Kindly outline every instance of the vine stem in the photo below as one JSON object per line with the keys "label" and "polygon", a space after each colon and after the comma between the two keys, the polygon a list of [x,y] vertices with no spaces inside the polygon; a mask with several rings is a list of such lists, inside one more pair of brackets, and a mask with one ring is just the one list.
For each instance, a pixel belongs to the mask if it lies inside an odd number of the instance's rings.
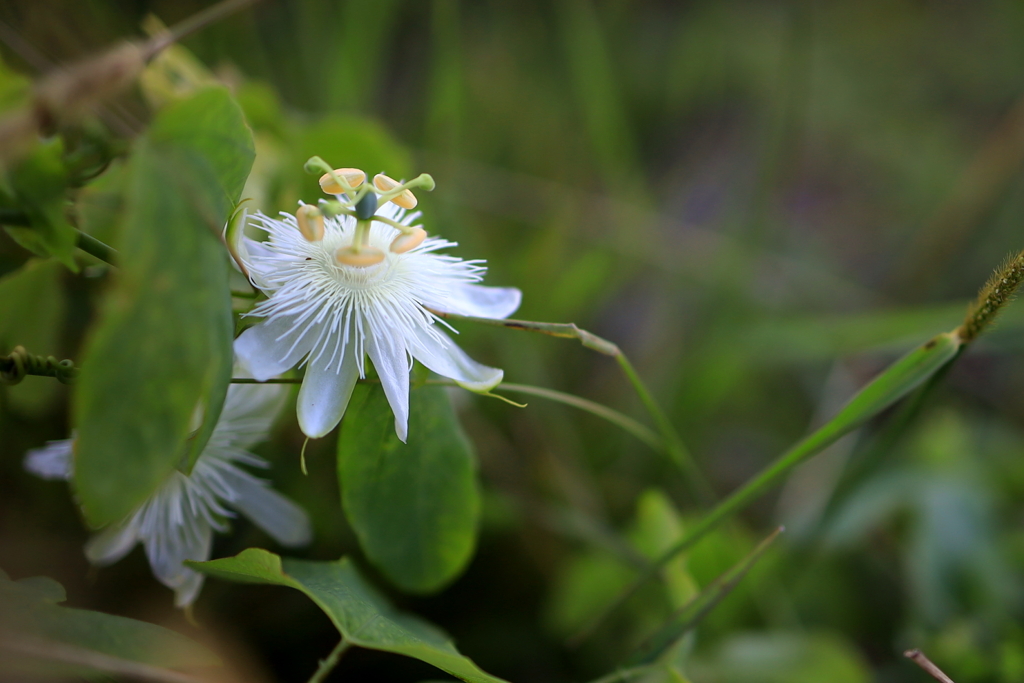
{"label": "vine stem", "polygon": [[705,504],[715,500],[712,488],[700,471],[692,455],[686,447],[680,435],[657,403],[628,359],[617,345],[571,323],[552,323],[507,319],[495,319],[466,316],[431,310],[439,318],[457,320],[538,333],[561,338],[577,339],[584,346],[615,359],[654,421],[664,443],[664,449],[676,465],[685,473],[695,495]]}
{"label": "vine stem", "polygon": [[[646,426],[630,417],[604,405],[572,394],[535,386],[509,383],[503,383],[494,389],[508,392],[536,396],[586,411],[619,427],[647,445],[653,450],[660,453],[666,452],[666,445],[660,437]],[[284,378],[270,379],[263,382],[250,378],[231,378],[231,384],[301,384],[302,378]],[[443,379],[427,379],[426,385],[459,386],[455,381]],[[374,379],[361,379],[359,383],[379,383]]]}
{"label": "vine stem", "polygon": [[325,659],[321,660],[317,669],[309,679],[307,683],[321,683],[337,664],[341,657],[352,645],[343,637],[338,644]]}
{"label": "vine stem", "polygon": [[[118,252],[113,248],[92,236],[76,228],[72,228],[76,235],[76,247],[102,261],[112,266],[117,267]],[[27,213],[18,209],[0,209],[0,225],[6,225],[22,227],[32,227],[32,220]]]}

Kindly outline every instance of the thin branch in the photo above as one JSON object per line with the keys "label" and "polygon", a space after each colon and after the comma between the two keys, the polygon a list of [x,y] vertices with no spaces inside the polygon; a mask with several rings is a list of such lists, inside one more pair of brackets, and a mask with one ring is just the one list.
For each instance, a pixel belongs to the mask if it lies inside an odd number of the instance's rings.
{"label": "thin branch", "polygon": [[955,682],[933,663],[918,649],[912,649],[904,652],[904,656],[912,660],[932,677],[941,683],[953,683]]}

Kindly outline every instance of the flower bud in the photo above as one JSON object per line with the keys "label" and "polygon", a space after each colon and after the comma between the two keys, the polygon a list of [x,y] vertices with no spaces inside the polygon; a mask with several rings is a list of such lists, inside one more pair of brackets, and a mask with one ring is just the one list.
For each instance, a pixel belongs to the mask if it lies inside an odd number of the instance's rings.
{"label": "flower bud", "polygon": [[[414,194],[410,191],[406,189],[389,199],[401,208],[410,209],[415,208],[418,202]],[[382,193],[387,193],[399,187],[401,183],[383,174],[379,174],[374,177],[374,184],[377,190]]]}
{"label": "flower bud", "polygon": [[340,264],[358,268],[363,268],[378,264],[384,260],[385,256],[381,250],[374,247],[364,246],[357,251],[350,247],[339,248],[335,253],[335,260]]}
{"label": "flower bud", "polygon": [[322,240],[324,235],[324,217],[318,208],[312,205],[301,205],[296,213],[296,217],[299,229],[304,238],[309,242],[316,242]]}
{"label": "flower bud", "polygon": [[[349,168],[334,169],[333,173],[341,178],[348,184],[351,189],[355,189],[365,181],[366,177],[365,173],[359,169]],[[323,191],[328,194],[342,194],[347,191],[332,177],[332,173],[326,173],[319,179],[319,183]]]}
{"label": "flower bud", "polygon": [[413,227],[410,231],[399,234],[392,242],[390,246],[390,251],[397,254],[405,253],[418,246],[424,241],[427,236],[426,231],[419,227]]}

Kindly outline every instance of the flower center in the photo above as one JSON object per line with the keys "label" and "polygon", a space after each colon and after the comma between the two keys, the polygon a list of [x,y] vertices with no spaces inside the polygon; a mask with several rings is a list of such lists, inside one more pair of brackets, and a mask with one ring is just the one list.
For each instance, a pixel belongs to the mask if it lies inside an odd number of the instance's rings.
{"label": "flower center", "polygon": [[419,203],[411,190],[420,186],[430,192],[434,187],[434,180],[426,173],[406,182],[399,182],[383,174],[375,175],[372,186],[365,182],[366,174],[359,169],[349,168],[334,169],[319,157],[311,157],[304,166],[309,173],[323,173],[318,182],[325,193],[334,195],[334,200],[321,200],[320,205],[298,217],[301,233],[310,242],[323,240],[323,231],[316,231],[316,217],[346,215],[356,218],[356,228],[351,244],[337,248],[333,258],[340,266],[361,269],[380,264],[385,258],[384,249],[368,244],[371,221],[383,222],[395,228],[400,233],[388,244],[388,251],[400,255],[420,245],[426,237],[426,232],[418,226],[409,226],[384,216],[377,215],[378,206],[389,201],[404,209],[412,209]]}

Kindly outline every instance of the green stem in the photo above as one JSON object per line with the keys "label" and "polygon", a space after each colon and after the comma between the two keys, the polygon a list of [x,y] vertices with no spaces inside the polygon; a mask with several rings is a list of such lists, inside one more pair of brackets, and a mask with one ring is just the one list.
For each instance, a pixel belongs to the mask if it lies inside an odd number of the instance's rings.
{"label": "green stem", "polygon": [[712,488],[700,471],[693,457],[666,415],[650,393],[634,368],[625,355],[621,353],[616,357],[617,361],[661,433],[670,457],[688,476],[693,484],[694,491],[704,503],[712,502],[715,498]]}
{"label": "green stem", "polygon": [[[661,438],[646,426],[630,417],[604,405],[567,393],[535,386],[506,383],[501,383],[496,389],[508,392],[537,396],[583,410],[603,419],[623,429],[659,453],[665,453],[667,448]],[[263,382],[250,378],[231,378],[231,384],[301,384],[302,378],[286,378],[270,379]],[[448,386],[459,386],[452,380],[427,380],[426,384]],[[360,383],[376,383],[380,380],[362,379]]]}
{"label": "green stem", "polygon": [[[83,251],[112,266],[116,266],[118,255],[116,250],[93,237],[73,227],[76,234],[76,246]],[[24,227],[32,227],[32,220],[27,213],[18,209],[5,209],[0,209],[0,225],[6,225]]]}
{"label": "green stem", "polygon": [[502,391],[536,396],[574,407],[588,412],[618,426],[649,446],[657,452],[664,453],[667,449],[666,445],[661,438],[647,427],[632,418],[601,404],[570,394],[540,387],[516,384],[503,383],[494,389]]}
{"label": "green stem", "polygon": [[83,251],[108,264],[115,267],[117,264],[118,252],[111,247],[91,236],[79,230],[76,230],[76,246]]}
{"label": "green stem", "polygon": [[320,661],[317,669],[312,676],[308,679],[308,683],[321,683],[330,672],[337,664],[341,657],[351,646],[343,636],[338,644],[325,659]]}
{"label": "green stem", "polygon": [[506,319],[496,319],[464,316],[438,311],[431,311],[440,318],[471,322],[539,333],[561,338],[577,339],[586,347],[615,358],[660,432],[668,455],[687,476],[694,492],[703,502],[714,501],[711,487],[703,477],[696,463],[669,419],[654,399],[629,361],[617,345],[571,323],[551,323]]}

